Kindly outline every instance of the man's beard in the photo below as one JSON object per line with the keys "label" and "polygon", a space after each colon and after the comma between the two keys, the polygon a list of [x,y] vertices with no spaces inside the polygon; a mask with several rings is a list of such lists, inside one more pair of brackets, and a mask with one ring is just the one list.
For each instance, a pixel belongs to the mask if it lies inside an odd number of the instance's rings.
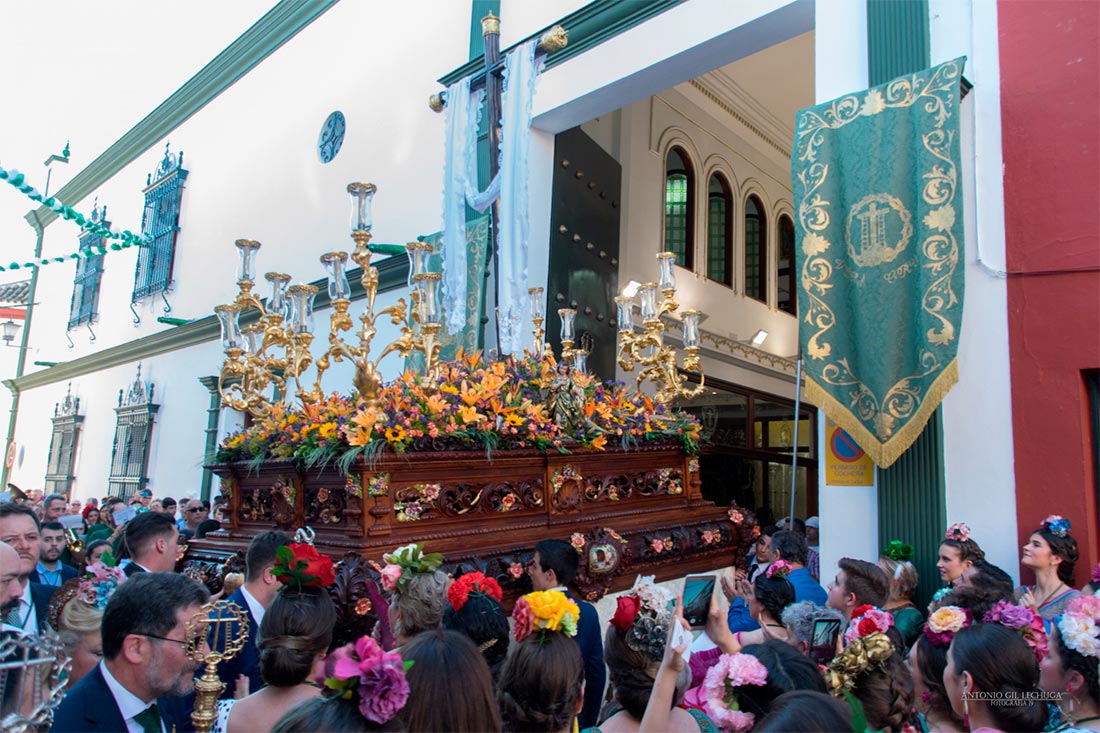
{"label": "man's beard", "polygon": [[62,553],[60,549],[42,552],[41,561],[44,563],[54,563],[58,561]]}
{"label": "man's beard", "polygon": [[146,681],[155,697],[177,697],[185,695],[192,690],[194,681],[193,674],[198,665],[194,664],[187,665],[182,669],[168,671],[171,677],[165,677],[166,666],[162,655],[158,655],[146,666]]}

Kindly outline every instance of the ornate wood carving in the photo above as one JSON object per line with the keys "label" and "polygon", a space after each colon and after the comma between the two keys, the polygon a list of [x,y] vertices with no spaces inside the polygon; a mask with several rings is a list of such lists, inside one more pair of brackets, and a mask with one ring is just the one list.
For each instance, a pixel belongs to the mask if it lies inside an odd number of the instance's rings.
{"label": "ornate wood carving", "polygon": [[350,552],[344,555],[335,567],[335,581],[329,590],[337,610],[337,623],[333,641],[334,647],[354,642],[363,635],[371,635],[379,625],[377,637],[384,648],[390,649],[394,642],[388,618],[388,602],[380,587],[377,572],[358,553]]}

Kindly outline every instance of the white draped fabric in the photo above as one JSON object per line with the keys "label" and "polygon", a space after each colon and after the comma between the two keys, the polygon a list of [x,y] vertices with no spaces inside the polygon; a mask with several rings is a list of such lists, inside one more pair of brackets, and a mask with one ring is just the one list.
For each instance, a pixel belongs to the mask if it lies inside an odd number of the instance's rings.
{"label": "white draped fabric", "polygon": [[535,63],[536,39],[514,48],[505,58],[501,144],[498,173],[484,191],[477,191],[477,130],[485,91],[471,93],[469,77],[457,82],[448,89],[446,104],[443,227],[444,292],[442,301],[448,333],[459,333],[465,324],[467,267],[465,227],[465,203],[480,212],[500,197],[498,247],[500,345],[500,354],[510,354],[522,349],[526,331],[523,327],[527,299],[528,196],[527,192],[528,158],[533,97],[542,62]]}

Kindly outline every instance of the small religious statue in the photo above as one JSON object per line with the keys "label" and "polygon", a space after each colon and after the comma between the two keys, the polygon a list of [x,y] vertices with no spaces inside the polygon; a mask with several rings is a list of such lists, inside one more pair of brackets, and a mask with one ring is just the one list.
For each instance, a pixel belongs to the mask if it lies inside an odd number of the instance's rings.
{"label": "small religious statue", "polygon": [[585,400],[583,388],[573,379],[572,368],[568,362],[564,360],[558,364],[555,374],[550,382],[546,399],[556,424],[560,427],[567,428],[577,423]]}

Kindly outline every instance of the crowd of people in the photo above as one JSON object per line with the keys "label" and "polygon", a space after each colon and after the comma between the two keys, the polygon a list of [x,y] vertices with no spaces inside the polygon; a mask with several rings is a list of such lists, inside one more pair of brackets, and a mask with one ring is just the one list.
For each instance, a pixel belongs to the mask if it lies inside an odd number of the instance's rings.
{"label": "crowd of people", "polygon": [[[1084,588],[1073,587],[1079,552],[1067,519],[1053,515],[1042,521],[1022,548],[1020,563],[1034,575],[1034,584],[1016,587],[1010,575],[990,562],[965,524],[951,525],[938,548],[918,548],[891,540],[877,558],[845,558],[825,573],[816,550],[817,518],[762,528],[749,557],[732,562],[736,569],[715,583],[707,614],[692,630],[670,584],[643,577],[617,598],[613,615],[603,624],[595,608],[570,590],[581,560],[573,544],[551,538],[537,543],[525,568],[533,591],[517,599],[510,615],[498,581],[477,571],[451,577],[442,571],[443,556],[410,544],[384,556],[377,577],[389,604],[373,635],[339,647],[333,637],[340,615],[329,589],[334,584],[333,562],[310,545],[273,529],[256,535],[248,546],[241,585],[220,592],[248,621],[229,634],[245,638],[240,652],[220,665],[218,675],[226,684],[213,729],[219,733],[254,731],[579,731],[617,733],[640,731],[1100,731],[1100,565]],[[5,634],[59,634],[71,662],[65,695],[53,714],[52,731],[191,731],[196,654],[205,649],[206,587],[175,571],[187,532],[197,534],[211,512],[200,500],[187,500],[177,522],[175,502],[144,495],[122,508],[116,500],[76,507],[57,495],[0,504],[0,604]],[[912,561],[918,552],[938,553],[939,588],[926,608],[916,602],[921,582]]]}

